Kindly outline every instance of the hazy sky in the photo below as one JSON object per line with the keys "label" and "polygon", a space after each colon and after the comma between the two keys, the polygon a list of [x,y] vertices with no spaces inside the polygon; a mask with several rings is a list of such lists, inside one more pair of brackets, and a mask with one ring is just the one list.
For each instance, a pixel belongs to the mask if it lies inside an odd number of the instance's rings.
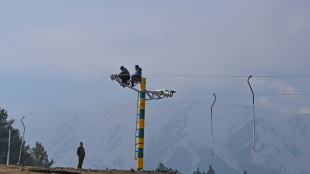
{"label": "hazy sky", "polygon": [[[7,109],[11,116],[17,118],[24,114],[35,111],[102,78],[114,73],[119,73],[119,68],[122,64],[134,73],[134,65],[139,64],[143,69],[143,73],[147,79],[147,88],[151,90],[166,88],[184,92],[201,92],[225,94],[243,93],[251,94],[246,82],[247,78],[223,78],[158,77],[149,75],[168,75],[173,74],[229,76],[239,75],[243,76],[254,75],[281,76],[310,75],[310,13],[309,9],[310,1],[305,0],[293,1],[286,0],[226,1],[193,1],[175,0],[167,1],[159,0],[155,1],[115,0],[111,1],[93,0],[26,0],[0,0],[0,11],[0,107]],[[107,79],[58,104],[49,109],[89,106],[111,101],[115,102],[136,101],[136,93],[128,89],[121,88],[116,82]],[[251,78],[252,86],[256,93],[291,94],[309,93],[310,78],[295,78],[278,77],[274,78]],[[300,113],[310,113],[310,96],[256,96],[256,105],[283,112]],[[217,104],[251,104],[251,96],[219,95]],[[167,100],[186,101],[205,101],[207,106],[212,104],[213,96],[177,93],[174,98]]]}

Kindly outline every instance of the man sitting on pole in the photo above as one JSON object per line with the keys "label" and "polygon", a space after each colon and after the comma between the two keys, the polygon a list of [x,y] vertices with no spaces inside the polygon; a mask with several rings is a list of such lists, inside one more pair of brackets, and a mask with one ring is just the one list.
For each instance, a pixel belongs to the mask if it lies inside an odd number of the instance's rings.
{"label": "man sitting on pole", "polygon": [[124,86],[128,85],[128,80],[130,80],[130,74],[128,70],[123,66],[121,66],[120,69],[121,71],[118,76],[121,80],[122,84],[121,86],[126,87]]}
{"label": "man sitting on pole", "polygon": [[135,83],[139,83],[141,79],[142,73],[142,69],[138,66],[140,65],[135,65],[135,73],[136,74],[132,75],[131,80],[131,87],[133,87]]}

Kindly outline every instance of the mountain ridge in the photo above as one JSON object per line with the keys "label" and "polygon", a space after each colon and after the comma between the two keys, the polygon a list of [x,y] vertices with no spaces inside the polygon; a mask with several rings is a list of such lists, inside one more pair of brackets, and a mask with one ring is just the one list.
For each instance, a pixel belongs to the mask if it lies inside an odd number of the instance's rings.
{"label": "mountain ridge", "polygon": [[[213,165],[214,170],[218,173],[228,173],[236,174],[246,170],[250,173],[262,173],[284,174],[289,173],[310,174],[310,169],[306,161],[310,161],[309,146],[309,114],[285,114],[256,107],[256,154],[252,154],[252,107],[243,105],[215,105],[213,109],[214,137],[214,156],[210,156],[210,108],[206,106],[204,102],[154,102],[147,104],[145,128],[145,148],[144,163],[145,169],[152,170],[156,168],[160,162],[169,167],[177,169],[185,174],[191,173],[198,168],[202,171],[207,171],[209,165]],[[106,106],[98,106],[91,108],[82,108],[74,112],[70,111],[60,112],[52,119],[67,120],[60,124],[42,131],[42,135],[28,135],[26,140],[31,142],[41,138],[49,154],[55,161],[55,166],[62,166],[75,167],[76,163],[75,151],[79,141],[83,141],[86,148],[85,166],[98,169],[107,168],[126,169],[135,168],[134,151],[134,139],[136,107],[134,104],[108,111],[89,117],[87,113],[92,113],[112,105],[116,108],[118,104],[110,104]],[[35,120],[40,124],[45,124],[44,117],[51,117],[47,111],[41,119]],[[46,135],[51,138],[47,140]]]}

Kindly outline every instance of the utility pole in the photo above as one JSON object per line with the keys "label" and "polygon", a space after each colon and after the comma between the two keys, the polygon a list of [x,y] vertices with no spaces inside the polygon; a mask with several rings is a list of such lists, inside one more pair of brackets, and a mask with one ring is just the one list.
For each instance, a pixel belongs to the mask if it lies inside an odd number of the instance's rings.
{"label": "utility pole", "polygon": [[145,122],[145,101],[150,100],[156,100],[164,98],[172,97],[174,93],[177,93],[175,91],[171,90],[162,89],[151,91],[146,90],[146,78],[142,77],[139,83],[140,83],[140,88],[138,89],[126,84],[123,84],[121,79],[119,78],[117,74],[113,74],[110,76],[111,80],[116,80],[121,86],[130,88],[131,89],[139,93],[138,104],[137,120],[136,122],[138,125],[136,130],[136,134],[135,139],[136,139],[135,150],[135,158],[137,161],[137,170],[143,170],[143,161],[144,141],[144,134],[145,126],[144,128]]}
{"label": "utility pole", "polygon": [[143,168],[143,160],[144,142],[144,133],[145,115],[145,98],[146,82],[146,78],[141,78],[139,93],[139,107],[138,111],[139,116],[138,123],[138,133],[137,152],[137,170],[142,170]]}
{"label": "utility pole", "polygon": [[25,130],[25,126],[23,122],[23,120],[25,117],[24,115],[21,120],[23,127],[24,128],[22,140],[20,150],[18,163],[17,161],[18,166],[20,163],[21,157],[22,147],[24,139]]}

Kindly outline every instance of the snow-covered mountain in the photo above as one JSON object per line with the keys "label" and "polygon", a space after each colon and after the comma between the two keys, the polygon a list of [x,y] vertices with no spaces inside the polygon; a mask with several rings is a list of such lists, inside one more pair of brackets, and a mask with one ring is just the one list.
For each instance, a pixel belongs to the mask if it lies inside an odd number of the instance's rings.
{"label": "snow-covered mountain", "polygon": [[[160,162],[171,168],[177,169],[186,174],[191,173],[198,168],[202,171],[207,171],[211,164],[217,174],[225,173],[240,174],[246,169],[248,173],[255,174],[261,173],[270,174],[310,174],[310,142],[309,137],[310,115],[294,115],[278,113],[260,108],[256,108],[256,154],[252,154],[252,107],[237,105],[213,106],[214,136],[214,156],[210,155],[211,140],[210,119],[210,109],[207,103],[199,102],[160,102],[152,101],[146,105],[144,169],[154,170]],[[84,108],[54,112],[42,113],[38,116],[30,118],[25,124],[29,127],[26,136],[26,143],[42,142],[50,157],[55,160],[54,166],[76,167],[77,163],[76,150],[79,142],[83,140],[86,151],[85,168],[96,168],[101,169],[110,168],[124,169],[137,168],[134,154],[136,110],[136,103],[126,105],[122,104],[106,104],[96,107]]]}

